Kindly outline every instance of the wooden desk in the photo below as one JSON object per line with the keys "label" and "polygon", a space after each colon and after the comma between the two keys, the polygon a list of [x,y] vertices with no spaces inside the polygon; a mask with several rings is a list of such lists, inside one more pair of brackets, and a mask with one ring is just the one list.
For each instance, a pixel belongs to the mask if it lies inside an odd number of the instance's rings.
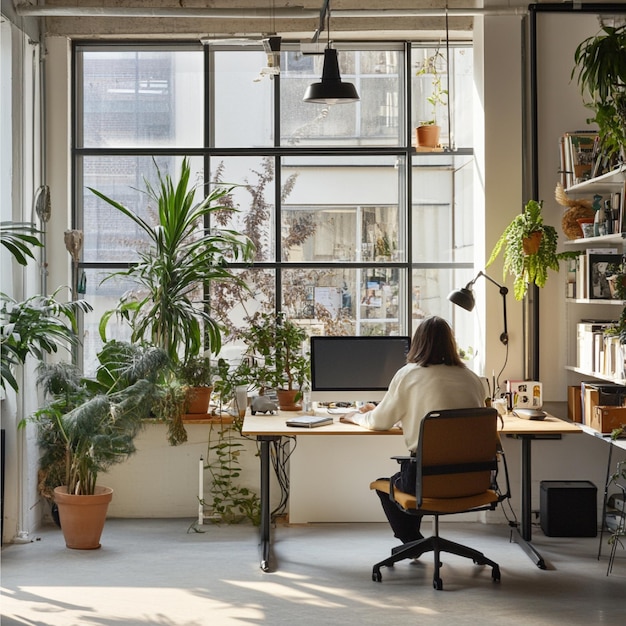
{"label": "wooden desk", "polygon": [[[271,530],[270,507],[270,443],[284,436],[313,436],[328,435],[397,436],[403,434],[399,428],[388,431],[373,431],[351,424],[346,424],[339,421],[339,415],[335,416],[333,424],[316,428],[296,428],[286,426],[285,419],[293,415],[293,413],[275,415],[245,415],[242,431],[244,435],[256,437],[260,444],[261,486],[261,518],[260,531],[261,553],[261,570],[270,571]],[[577,434],[583,431],[577,424],[551,416],[539,421],[524,420],[512,415],[506,415],[500,423],[500,432],[507,436],[520,439],[522,443],[521,472],[522,509],[521,531],[518,531],[518,543],[541,570],[546,568],[544,560],[531,544],[531,443],[533,439],[560,439],[563,434]]]}

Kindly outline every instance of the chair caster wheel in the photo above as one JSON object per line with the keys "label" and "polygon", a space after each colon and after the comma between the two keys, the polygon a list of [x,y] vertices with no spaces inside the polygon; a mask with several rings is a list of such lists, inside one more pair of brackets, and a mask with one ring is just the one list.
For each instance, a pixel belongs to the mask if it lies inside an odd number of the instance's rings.
{"label": "chair caster wheel", "polygon": [[433,585],[434,589],[438,590],[442,590],[443,588],[442,578],[436,578],[434,579],[433,580]]}
{"label": "chair caster wheel", "polygon": [[492,578],[495,583],[499,583],[501,579],[501,577],[499,567],[494,567],[492,570]]}
{"label": "chair caster wheel", "polygon": [[380,572],[381,571],[374,571],[372,574],[372,580],[375,582],[379,582],[379,584],[382,580],[382,576]]}

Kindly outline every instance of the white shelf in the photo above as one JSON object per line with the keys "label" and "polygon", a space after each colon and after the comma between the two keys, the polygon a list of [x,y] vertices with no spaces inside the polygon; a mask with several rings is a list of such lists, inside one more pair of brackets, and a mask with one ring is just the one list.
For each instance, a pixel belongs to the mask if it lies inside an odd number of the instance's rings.
{"label": "white shelf", "polygon": [[626,165],[621,165],[620,167],[612,171],[580,183],[573,185],[566,189],[566,193],[585,193],[591,191],[614,191],[623,188],[626,169]]}
{"label": "white shelf", "polygon": [[616,233],[614,234],[568,240],[564,241],[564,246],[603,247],[613,245],[622,245],[626,244],[626,233]]}
{"label": "white shelf", "polygon": [[566,370],[570,371],[575,372],[581,375],[592,378],[602,381],[609,382],[621,385],[626,385],[626,380],[613,378],[594,372],[589,371],[573,366],[566,366]]}
{"label": "white shelf", "polygon": [[626,305],[626,301],[613,299],[584,299],[566,298],[566,303],[577,304],[585,304],[608,305],[618,305],[622,306]]}

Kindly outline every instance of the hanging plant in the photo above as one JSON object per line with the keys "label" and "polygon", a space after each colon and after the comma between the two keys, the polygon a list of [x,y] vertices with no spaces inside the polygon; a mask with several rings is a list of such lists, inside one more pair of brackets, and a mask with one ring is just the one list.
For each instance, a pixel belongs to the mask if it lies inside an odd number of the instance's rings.
{"label": "hanging plant", "polygon": [[528,285],[533,283],[538,287],[545,287],[549,270],[559,271],[560,261],[577,257],[579,251],[557,253],[558,233],[554,227],[544,224],[542,213],[542,203],[531,199],[526,205],[522,213],[516,216],[506,228],[495,245],[486,266],[491,265],[503,249],[504,255],[503,277],[510,273],[514,278],[514,295],[517,300],[522,300],[527,292]]}

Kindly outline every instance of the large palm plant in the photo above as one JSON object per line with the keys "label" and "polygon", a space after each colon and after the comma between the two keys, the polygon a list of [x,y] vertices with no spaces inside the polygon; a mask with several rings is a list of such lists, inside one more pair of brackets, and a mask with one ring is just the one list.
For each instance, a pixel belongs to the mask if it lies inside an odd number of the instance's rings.
{"label": "large palm plant", "polygon": [[204,349],[217,354],[221,346],[221,333],[219,324],[209,311],[202,290],[212,281],[244,283],[229,268],[229,261],[247,262],[253,259],[254,246],[248,238],[232,230],[205,228],[203,223],[213,212],[233,210],[219,205],[219,201],[230,193],[232,188],[221,186],[215,188],[198,203],[193,204],[198,185],[190,185],[190,166],[186,157],[182,163],[180,177],[175,185],[169,175],[162,175],[157,165],[158,187],[154,188],[146,179],[146,193],[159,210],[157,224],[151,224],[131,210],[91,187],[92,192],[128,217],[148,236],[148,249],[139,252],[140,261],[128,269],[114,274],[128,277],[137,284],[137,291],[121,298],[116,308],[106,313],[101,319],[100,332],[106,341],[106,327],[111,316],[117,314],[130,323],[133,341],[148,341],[164,349],[174,362],[186,361]]}

